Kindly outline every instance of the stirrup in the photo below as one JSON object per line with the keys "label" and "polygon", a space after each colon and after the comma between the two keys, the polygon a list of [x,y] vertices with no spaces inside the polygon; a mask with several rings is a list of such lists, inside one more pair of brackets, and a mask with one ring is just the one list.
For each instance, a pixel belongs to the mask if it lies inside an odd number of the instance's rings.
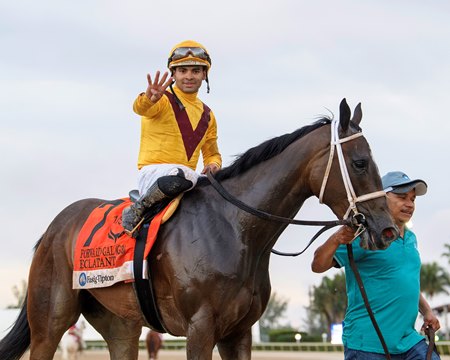
{"label": "stirrup", "polygon": [[133,237],[133,233],[141,226],[144,220],[144,215],[132,230],[128,230],[124,228],[124,233],[131,237]]}

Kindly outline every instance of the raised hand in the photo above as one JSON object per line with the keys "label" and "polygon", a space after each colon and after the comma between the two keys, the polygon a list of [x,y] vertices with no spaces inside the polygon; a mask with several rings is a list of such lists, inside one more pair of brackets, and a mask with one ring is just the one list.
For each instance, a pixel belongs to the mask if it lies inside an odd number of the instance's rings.
{"label": "raised hand", "polygon": [[148,85],[147,89],[145,93],[148,98],[154,103],[160,100],[166,89],[173,81],[173,78],[171,77],[168,78],[168,72],[164,73],[161,79],[159,79],[160,75],[160,71],[157,71],[153,83],[150,74],[147,74]]}

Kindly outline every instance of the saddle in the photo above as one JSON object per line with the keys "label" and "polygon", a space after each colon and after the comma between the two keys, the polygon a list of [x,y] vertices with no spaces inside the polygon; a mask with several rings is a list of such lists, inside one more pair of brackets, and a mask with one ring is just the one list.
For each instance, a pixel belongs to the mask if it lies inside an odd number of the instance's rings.
{"label": "saddle", "polygon": [[133,238],[125,232],[121,222],[123,209],[131,204],[136,198],[136,191],[132,191],[129,198],[124,198],[105,202],[101,204],[92,211],[81,228],[76,241],[74,253],[74,264],[72,276],[72,288],[77,289],[85,289],[111,286],[118,282],[133,282],[134,289],[144,318],[149,326],[159,332],[166,332],[161,322],[153,292],[152,283],[152,275],[149,270],[148,260],[152,247],[156,240],[160,225],[167,221],[174,213],[180,202],[181,196],[156,204],[144,215],[144,221],[135,233]]}

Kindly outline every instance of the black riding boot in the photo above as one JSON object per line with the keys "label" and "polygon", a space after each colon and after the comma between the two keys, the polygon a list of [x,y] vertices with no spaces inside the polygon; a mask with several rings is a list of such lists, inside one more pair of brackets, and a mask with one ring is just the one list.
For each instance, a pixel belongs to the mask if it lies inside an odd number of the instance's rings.
{"label": "black riding boot", "polygon": [[191,188],[193,184],[191,181],[186,179],[183,171],[180,168],[177,175],[164,176],[160,178],[147,190],[146,194],[130,206],[124,209],[122,215],[122,225],[124,229],[130,232],[134,229],[142,218],[145,212],[155,204],[165,199],[170,199],[174,198],[179,194]]}

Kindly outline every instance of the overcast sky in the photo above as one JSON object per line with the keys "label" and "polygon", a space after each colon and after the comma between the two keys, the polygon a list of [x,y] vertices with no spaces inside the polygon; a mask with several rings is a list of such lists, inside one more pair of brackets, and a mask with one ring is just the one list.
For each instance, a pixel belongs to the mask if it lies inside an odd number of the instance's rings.
{"label": "overcast sky", "polygon": [[[212,58],[210,77],[211,93],[202,88],[198,96],[213,109],[218,120],[219,144],[226,166],[238,154],[268,139],[310,124],[319,115],[338,113],[339,102],[345,97],[353,109],[361,101],[364,114],[361,125],[382,175],[390,170],[401,170],[428,183],[429,193],[417,199],[417,209],[413,221],[423,262],[436,261],[448,268],[448,264],[442,256],[445,243],[450,243],[449,163],[450,41],[450,3],[446,1],[323,1],[286,0],[268,1],[126,1],[12,1],[0,0],[0,180],[2,247],[0,254],[0,308],[13,302],[12,286],[27,278],[33,246],[55,216],[65,207],[76,200],[92,197],[114,199],[125,196],[136,184],[140,118],[131,111],[134,98],[146,88],[146,74],[165,69],[169,52],[173,45],[185,39],[193,39],[205,44]],[[297,258],[271,257],[272,290],[289,301],[289,322],[302,327],[309,286],[320,284],[322,276],[310,272],[313,250],[327,238],[323,236],[305,254]],[[275,247],[283,252],[301,249],[311,237],[312,230],[291,226],[282,235]],[[302,219],[333,220],[331,212],[314,198],[307,202],[296,217]],[[441,297],[431,300],[432,306],[448,302],[448,298]]]}

